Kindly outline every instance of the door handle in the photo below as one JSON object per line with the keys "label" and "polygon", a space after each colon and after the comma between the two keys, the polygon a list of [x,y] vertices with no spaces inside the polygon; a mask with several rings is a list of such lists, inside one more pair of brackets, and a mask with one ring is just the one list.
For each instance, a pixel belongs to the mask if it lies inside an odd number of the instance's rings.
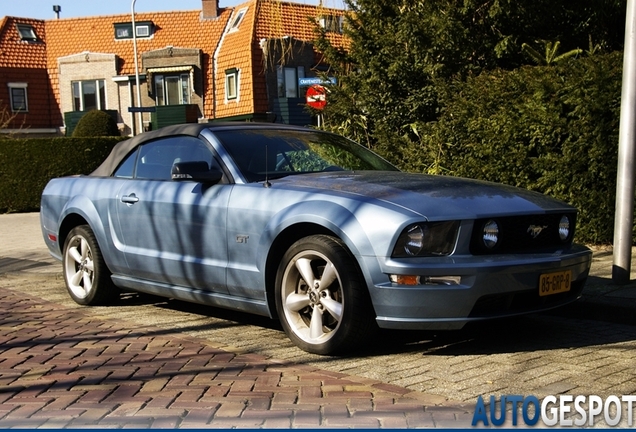
{"label": "door handle", "polygon": [[121,202],[131,205],[130,204],[138,203],[139,199],[134,193],[129,194],[131,195],[125,195],[121,197]]}

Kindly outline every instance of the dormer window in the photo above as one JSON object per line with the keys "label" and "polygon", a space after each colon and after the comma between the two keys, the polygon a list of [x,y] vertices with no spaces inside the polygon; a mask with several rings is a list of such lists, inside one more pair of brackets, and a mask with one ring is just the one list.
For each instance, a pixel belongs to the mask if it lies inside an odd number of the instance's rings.
{"label": "dormer window", "polygon": [[342,33],[342,26],[344,18],[345,17],[339,16],[330,15],[320,16],[318,21],[321,28],[325,29],[328,32]]}
{"label": "dormer window", "polygon": [[34,42],[38,41],[38,39],[37,35],[33,26],[26,24],[17,24],[17,29],[20,35],[21,40],[30,42]]}
{"label": "dormer window", "polygon": [[[126,23],[114,23],[115,35],[115,39],[119,40],[122,39],[133,39],[132,26],[132,22]],[[152,36],[154,32],[154,27],[153,23],[149,21],[135,23],[136,29],[136,37],[141,38],[148,38]]]}
{"label": "dormer window", "polygon": [[233,19],[232,24],[229,31],[234,31],[238,30],[238,28],[244,17],[246,13],[248,8],[243,8],[238,11],[235,18]]}

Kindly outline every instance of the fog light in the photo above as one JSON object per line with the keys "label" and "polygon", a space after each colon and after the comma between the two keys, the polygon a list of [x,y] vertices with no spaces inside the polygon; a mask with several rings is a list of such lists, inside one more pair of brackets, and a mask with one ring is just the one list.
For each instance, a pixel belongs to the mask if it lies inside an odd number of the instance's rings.
{"label": "fog light", "polygon": [[499,240],[499,228],[498,224],[493,220],[489,220],[483,227],[483,242],[485,246],[489,249],[493,249],[497,244]]}
{"label": "fog light", "polygon": [[446,286],[455,285],[459,285],[461,282],[461,276],[436,276],[432,277],[424,277],[424,284],[441,285],[448,285]]}
{"label": "fog light", "polygon": [[569,238],[570,234],[570,220],[568,216],[564,215],[561,219],[559,223],[559,229],[558,229],[560,240],[565,241]]}

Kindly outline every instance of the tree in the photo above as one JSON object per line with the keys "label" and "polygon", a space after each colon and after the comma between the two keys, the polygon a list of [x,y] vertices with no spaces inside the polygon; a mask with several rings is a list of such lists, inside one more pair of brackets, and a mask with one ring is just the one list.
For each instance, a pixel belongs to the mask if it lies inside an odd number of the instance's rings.
{"label": "tree", "polygon": [[439,87],[450,81],[478,75],[483,72],[500,68],[511,70],[533,62],[523,53],[522,44],[533,44],[538,40],[560,41],[560,46],[567,52],[587,46],[591,38],[604,52],[622,49],[625,11],[625,0],[581,0],[576,2],[547,0],[373,0],[345,0],[351,11],[344,31],[352,42],[347,52],[331,47],[323,32],[316,42],[332,69],[328,74],[337,76],[339,84],[330,90],[329,103],[324,111],[325,128],[344,134],[380,151],[390,159],[405,152],[404,146],[421,146],[421,136],[413,132],[424,129],[422,124],[435,121],[440,114]]}
{"label": "tree", "polygon": [[584,51],[578,48],[574,49],[562,54],[559,54],[560,41],[554,43],[550,42],[545,42],[545,55],[542,55],[528,44],[524,43],[522,45],[522,51],[529,57],[539,65],[544,66],[560,62],[579,55]]}

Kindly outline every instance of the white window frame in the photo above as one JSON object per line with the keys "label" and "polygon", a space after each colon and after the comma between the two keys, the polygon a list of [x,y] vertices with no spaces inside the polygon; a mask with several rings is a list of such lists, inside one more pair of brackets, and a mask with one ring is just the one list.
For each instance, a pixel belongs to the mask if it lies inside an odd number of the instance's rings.
{"label": "white window frame", "polygon": [[[25,113],[29,111],[28,104],[28,91],[27,93],[28,83],[18,83],[14,82],[12,83],[8,83],[10,99],[11,109],[12,113]],[[22,90],[24,99],[24,109],[20,108],[16,108],[13,90]]]}
{"label": "white window frame", "polygon": [[[91,79],[71,81],[71,97],[73,110],[75,111],[75,103],[74,84],[78,83],[79,88],[80,102],[79,111],[85,111],[85,104],[83,88],[84,83],[89,82],[95,82],[96,88],[96,96],[97,108],[95,109],[103,110],[107,109],[106,98],[107,100],[107,94],[106,79]],[[99,84],[101,81],[104,85],[104,100],[102,100],[101,95],[99,89]]]}
{"label": "white window frame", "polygon": [[[115,40],[128,40],[133,38],[133,31],[132,22],[124,22],[120,23],[114,23],[115,35]],[[155,29],[153,21],[141,21],[135,23],[135,27],[136,37],[147,39],[152,38],[154,34]]]}
{"label": "white window frame", "polygon": [[236,17],[233,19],[231,27],[230,26],[229,32],[238,31],[238,27],[239,27],[247,12],[248,8],[249,7],[246,7],[241,9],[236,12]]}
{"label": "white window frame", "polygon": [[139,37],[150,37],[150,26],[146,24],[142,25],[136,25],[136,36]]}
{"label": "white window frame", "polygon": [[[226,70],[225,81],[225,101],[239,101],[240,85],[240,70],[235,68]],[[232,87],[231,82],[232,78],[234,81],[234,94],[231,93]]]}
{"label": "white window frame", "polygon": [[[155,104],[158,106],[166,105],[170,98],[169,95],[169,89],[167,85],[167,79],[172,78],[178,78],[179,98],[179,105],[191,104],[191,97],[190,90],[192,86],[190,74],[181,72],[177,74],[157,74],[152,76],[154,76],[152,85],[154,86],[155,98]],[[160,85],[158,86],[158,81],[160,81]]]}

